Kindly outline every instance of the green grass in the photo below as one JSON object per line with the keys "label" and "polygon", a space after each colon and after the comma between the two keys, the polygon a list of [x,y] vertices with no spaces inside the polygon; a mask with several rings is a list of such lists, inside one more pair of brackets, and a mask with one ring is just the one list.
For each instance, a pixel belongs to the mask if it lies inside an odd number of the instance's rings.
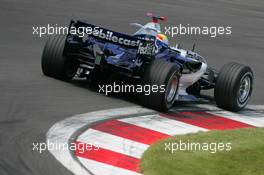
{"label": "green grass", "polygon": [[[153,145],[144,153],[140,167],[144,175],[264,175],[264,128],[256,128],[254,129],[246,129],[223,131],[211,131],[207,132],[177,136],[167,139]],[[221,142],[225,144],[230,143],[232,148],[230,151],[224,150],[220,151],[220,150],[215,153],[210,153],[210,151],[197,150],[195,151],[181,151],[179,150],[172,153],[171,151],[165,149],[165,143],[179,143],[180,140],[186,143],[219,143]]]}

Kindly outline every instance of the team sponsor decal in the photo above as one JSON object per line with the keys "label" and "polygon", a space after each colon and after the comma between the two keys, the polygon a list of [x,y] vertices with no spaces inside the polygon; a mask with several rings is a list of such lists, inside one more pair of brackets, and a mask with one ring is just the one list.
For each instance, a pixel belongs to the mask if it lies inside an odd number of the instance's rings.
{"label": "team sponsor decal", "polygon": [[[112,42],[113,43],[122,45],[130,47],[138,47],[140,42],[140,39],[132,37],[131,36],[116,32],[100,27],[78,21],[78,22],[71,26],[70,29],[73,33],[71,32],[73,34],[75,30],[76,27],[80,33],[84,33],[89,36],[90,35],[91,35],[97,38]],[[82,30],[81,32],[79,31]],[[82,35],[81,37],[83,37]]]}
{"label": "team sponsor decal", "polygon": [[138,50],[138,54],[146,56],[150,56],[154,55],[155,50],[155,46],[154,42],[140,42]]}

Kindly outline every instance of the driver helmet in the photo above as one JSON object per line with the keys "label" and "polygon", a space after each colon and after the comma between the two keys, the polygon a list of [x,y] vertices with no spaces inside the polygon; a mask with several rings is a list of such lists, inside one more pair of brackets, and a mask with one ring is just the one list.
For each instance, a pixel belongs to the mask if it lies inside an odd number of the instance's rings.
{"label": "driver helmet", "polygon": [[167,36],[163,34],[159,33],[160,34],[157,34],[156,38],[163,43],[167,45],[169,44]]}

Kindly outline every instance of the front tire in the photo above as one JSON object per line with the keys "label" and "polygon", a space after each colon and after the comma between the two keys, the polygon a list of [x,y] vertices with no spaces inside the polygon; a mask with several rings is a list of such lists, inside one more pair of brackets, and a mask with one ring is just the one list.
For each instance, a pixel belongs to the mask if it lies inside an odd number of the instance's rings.
{"label": "front tire", "polygon": [[66,36],[64,35],[51,35],[45,45],[42,55],[42,59],[41,63],[42,71],[44,75],[48,76],[65,81],[68,81],[72,79],[76,73],[78,66],[77,62],[69,58],[64,56],[63,53],[65,44]]}
{"label": "front tire", "polygon": [[216,80],[216,83],[214,93],[216,104],[220,107],[224,109],[236,112],[241,110],[247,105],[251,95],[253,87],[253,73],[250,67],[237,63],[228,63],[222,67]]}
{"label": "front tire", "polygon": [[[151,64],[147,67],[145,73],[143,77],[143,86],[150,85],[151,89],[154,86],[158,86],[160,91],[156,92],[152,92],[151,91],[149,95],[144,94],[140,94],[140,98],[143,105],[147,107],[153,108],[161,111],[165,111],[169,110],[172,106],[173,104],[178,91],[180,74],[179,68],[175,64],[170,62],[166,62],[162,60],[153,60]],[[161,90],[160,86],[163,86],[164,90]]]}

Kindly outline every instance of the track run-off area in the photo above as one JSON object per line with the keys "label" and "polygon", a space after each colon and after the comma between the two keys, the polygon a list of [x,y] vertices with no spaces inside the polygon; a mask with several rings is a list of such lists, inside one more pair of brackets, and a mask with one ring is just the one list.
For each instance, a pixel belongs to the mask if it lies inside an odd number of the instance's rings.
{"label": "track run-off area", "polygon": [[[102,174],[107,175],[121,174],[134,175],[141,175],[139,166],[141,157],[146,149],[152,144],[156,142],[171,136],[191,133],[195,133],[200,131],[204,132],[212,130],[227,130],[243,128],[264,127],[264,106],[250,106],[245,110],[239,113],[234,113],[222,110],[211,105],[200,104],[202,105],[197,105],[175,108],[165,114],[137,106],[105,110],[86,113],[73,116],[54,124],[47,133],[47,143],[61,145],[66,143],[70,144],[72,143],[76,144],[76,150],[60,149],[53,149],[49,150],[52,155],[71,172],[77,175],[98,175]],[[82,149],[87,144],[95,148],[87,150]]]}

